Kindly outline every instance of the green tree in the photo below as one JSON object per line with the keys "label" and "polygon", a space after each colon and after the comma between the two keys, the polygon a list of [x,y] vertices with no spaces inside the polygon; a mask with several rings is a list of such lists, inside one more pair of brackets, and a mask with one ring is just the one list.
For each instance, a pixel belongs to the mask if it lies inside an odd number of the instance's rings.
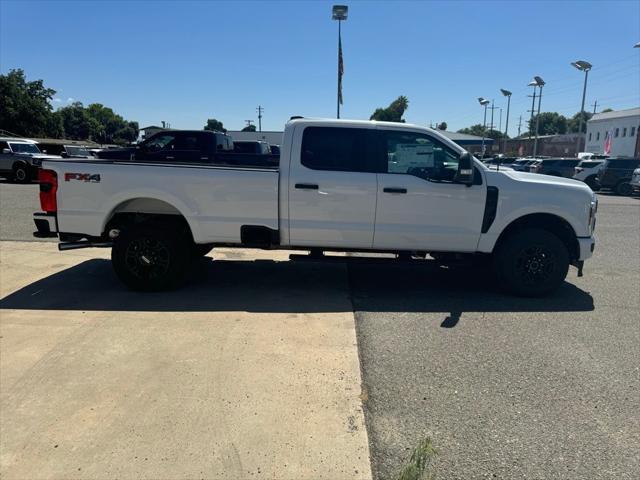
{"label": "green tree", "polygon": [[601,113],[613,112],[614,110],[610,108],[608,108],[601,110],[600,114]]}
{"label": "green tree", "polygon": [[215,119],[209,119],[208,118],[207,123],[204,127],[204,130],[215,131],[225,132],[226,133],[227,131],[223,126],[222,122]]}
{"label": "green tree", "polygon": [[582,115],[582,133],[586,133],[587,122],[594,114],[585,111],[583,115],[581,111],[577,113],[568,120],[568,133],[578,133],[580,126],[580,118]]}
{"label": "green tree", "polygon": [[59,109],[56,113],[61,117],[65,135],[65,138],[81,140],[96,138],[100,138],[101,134],[101,124],[88,113],[81,102],[76,102],[66,107]]}
{"label": "green tree", "polygon": [[255,125],[247,125],[240,131],[245,132],[256,132],[256,130],[257,130]]}
{"label": "green tree", "polygon": [[442,123],[438,124],[436,128],[439,130],[446,130],[448,126],[446,122],[440,122]]}
{"label": "green tree", "polygon": [[27,81],[23,69],[10,70],[6,75],[0,75],[0,128],[20,135],[36,137],[42,137],[50,135],[56,136],[60,134],[60,124],[53,116],[53,111],[50,102],[57,91],[45,87],[42,80]]}
{"label": "green tree", "polygon": [[395,100],[386,108],[377,108],[371,116],[370,120],[386,121],[393,122],[400,122],[404,124],[405,120],[401,118],[408,107],[408,100],[406,96],[400,96]]}
{"label": "green tree", "polygon": [[504,133],[494,129],[484,130],[482,124],[476,124],[469,127],[462,129],[458,130],[458,133],[460,133],[482,137],[483,135],[483,129],[484,131],[484,137],[494,139],[494,140],[499,140],[505,137]]}
{"label": "green tree", "polygon": [[[568,127],[568,122],[566,117],[555,112],[543,112],[539,115],[540,119],[538,129],[538,135],[548,135],[563,134],[567,133]],[[535,132],[537,115],[535,115],[529,123],[530,132]]]}

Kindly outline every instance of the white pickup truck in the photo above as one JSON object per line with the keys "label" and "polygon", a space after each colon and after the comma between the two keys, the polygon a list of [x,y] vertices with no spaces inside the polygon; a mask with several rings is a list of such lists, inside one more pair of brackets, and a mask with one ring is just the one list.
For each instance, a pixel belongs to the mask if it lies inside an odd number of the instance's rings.
{"label": "white pickup truck", "polygon": [[591,257],[595,243],[593,235],[598,200],[586,184],[574,180],[519,172],[489,170],[479,161],[435,130],[401,123],[293,118],[285,126],[279,166],[271,168],[230,166],[220,163],[171,164],[128,161],[45,161],[40,175],[40,198],[43,211],[34,215],[38,236],[60,236],[59,250],[88,247],[112,247],[112,261],[116,274],[130,289],[157,290],[174,287],[184,280],[192,260],[218,246],[329,251],[388,252],[403,258],[425,259],[427,254],[440,261],[467,256],[491,258],[499,283],[518,295],[544,295],[564,282],[570,264],[582,271],[583,261]]}

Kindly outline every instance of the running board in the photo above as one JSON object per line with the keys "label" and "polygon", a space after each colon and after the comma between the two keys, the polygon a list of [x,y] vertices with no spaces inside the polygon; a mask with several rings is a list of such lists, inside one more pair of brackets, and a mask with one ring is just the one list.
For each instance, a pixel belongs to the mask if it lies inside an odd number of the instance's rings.
{"label": "running board", "polygon": [[73,250],[74,249],[91,248],[95,247],[98,248],[108,248],[112,247],[112,242],[99,242],[81,241],[76,242],[64,242],[58,244],[58,250],[61,251]]}

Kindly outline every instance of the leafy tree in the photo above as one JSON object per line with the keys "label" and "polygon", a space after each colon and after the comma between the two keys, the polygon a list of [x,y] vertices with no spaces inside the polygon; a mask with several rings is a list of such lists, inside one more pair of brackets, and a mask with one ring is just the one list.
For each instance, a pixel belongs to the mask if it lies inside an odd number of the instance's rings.
{"label": "leafy tree", "polygon": [[436,128],[439,130],[446,130],[448,126],[446,122],[440,122],[442,123],[438,124]]}
{"label": "leafy tree", "polygon": [[215,119],[209,119],[208,118],[207,123],[204,127],[204,130],[215,131],[225,132],[226,133],[227,131],[223,126],[222,122]]}
{"label": "leafy tree", "polygon": [[405,121],[402,117],[408,106],[408,100],[406,96],[400,96],[395,100],[386,108],[377,108],[371,116],[370,120],[397,122],[404,123]]}
{"label": "leafy tree", "polygon": [[[568,127],[568,122],[566,117],[555,112],[543,112],[539,115],[540,119],[538,129],[538,135],[548,135],[563,134],[567,133]],[[535,132],[537,115],[535,115],[529,123],[530,132]]]}
{"label": "leafy tree", "polygon": [[90,115],[81,102],[75,102],[67,107],[60,108],[56,113],[61,119],[65,134],[65,138],[82,140],[92,138],[101,138],[102,125],[98,121]]}
{"label": "leafy tree", "polygon": [[582,133],[586,133],[587,122],[594,114],[585,111],[583,115],[581,111],[577,113],[568,120],[568,132],[573,133],[577,133],[580,128],[580,117],[582,116]]}
{"label": "leafy tree", "polygon": [[10,70],[6,75],[0,75],[0,128],[20,135],[36,137],[44,137],[51,133],[55,136],[60,135],[59,122],[53,118],[53,112],[50,102],[57,91],[45,87],[42,80],[28,82],[22,69]]}
{"label": "leafy tree", "polygon": [[[476,124],[469,127],[459,130],[458,129],[458,133],[462,133],[476,136],[481,137],[483,136],[483,124]],[[499,140],[505,137],[504,133],[493,129],[488,130],[484,131],[484,137],[494,139]]]}
{"label": "leafy tree", "polygon": [[605,108],[607,109],[603,109],[600,113],[605,113],[614,111],[614,110],[610,108]]}
{"label": "leafy tree", "polygon": [[256,132],[256,126],[251,124],[244,127],[241,131],[244,132]]}

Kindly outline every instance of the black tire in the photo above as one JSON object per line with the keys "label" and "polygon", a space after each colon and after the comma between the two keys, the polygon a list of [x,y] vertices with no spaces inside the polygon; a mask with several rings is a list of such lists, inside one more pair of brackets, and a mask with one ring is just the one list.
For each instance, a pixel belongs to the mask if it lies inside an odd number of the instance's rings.
{"label": "black tire", "polygon": [[615,188],[615,190],[618,195],[625,196],[629,196],[631,195],[633,191],[633,187],[631,185],[629,180],[623,180],[619,182],[618,182]]}
{"label": "black tire", "polygon": [[501,242],[494,255],[494,266],[497,277],[502,287],[519,296],[532,297],[542,296],[559,287],[566,277],[569,265],[569,253],[565,245],[560,238],[548,231],[536,228],[530,228],[513,233]]}
{"label": "black tire", "polygon": [[213,244],[193,244],[192,247],[192,252],[194,257],[196,258],[200,258],[206,256],[208,253],[212,251],[214,247]]}
{"label": "black tire", "polygon": [[184,281],[191,266],[191,259],[190,240],[186,232],[174,231],[170,227],[165,228],[141,224],[127,228],[115,239],[111,255],[113,267],[118,278],[130,289],[140,291],[160,291],[179,287]]}
{"label": "black tire", "polygon": [[31,173],[30,169],[28,165],[22,162],[18,162],[13,165],[13,180],[18,183],[31,183]]}
{"label": "black tire", "polygon": [[599,190],[599,186],[597,182],[595,174],[591,176],[587,177],[584,182],[590,187],[592,191],[597,191]]}

